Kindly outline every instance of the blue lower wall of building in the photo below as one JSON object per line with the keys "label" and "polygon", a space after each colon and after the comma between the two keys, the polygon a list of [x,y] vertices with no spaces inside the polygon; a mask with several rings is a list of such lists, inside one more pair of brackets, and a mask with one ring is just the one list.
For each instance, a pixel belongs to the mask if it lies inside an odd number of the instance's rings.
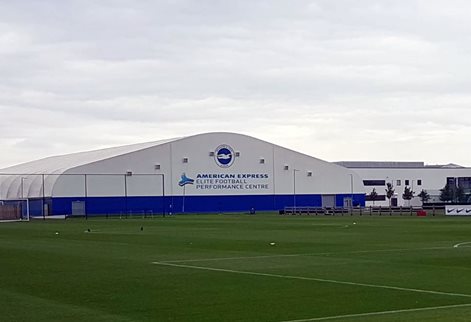
{"label": "blue lower wall of building", "polygon": [[[292,195],[269,195],[217,196],[193,196],[125,197],[58,197],[47,200],[50,215],[55,215],[72,214],[72,203],[78,201],[84,202],[86,213],[90,215],[107,214],[146,213],[190,213],[213,212],[239,212],[248,211],[253,208],[257,211],[275,211],[296,205],[298,207],[308,206],[317,207],[322,207],[322,196],[317,194],[309,194],[309,195],[297,194],[296,196]],[[338,194],[336,197],[336,207],[343,207],[345,198],[351,198],[353,195],[353,206],[365,206],[365,194]]]}

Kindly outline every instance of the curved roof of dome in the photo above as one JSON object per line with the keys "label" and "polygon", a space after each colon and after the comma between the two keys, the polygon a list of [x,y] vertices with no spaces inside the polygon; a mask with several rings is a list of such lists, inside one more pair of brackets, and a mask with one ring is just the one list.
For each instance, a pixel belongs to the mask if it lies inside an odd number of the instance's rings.
{"label": "curved roof of dome", "polygon": [[1,169],[0,168],[0,173],[13,174],[35,174],[39,173],[43,174],[61,174],[69,169],[118,156],[160,145],[178,140],[181,138],[175,138],[173,139],[161,140],[157,141],[114,147],[96,150],[75,153],[63,155],[53,156]]}
{"label": "curved roof of dome", "polygon": [[[0,170],[0,199],[4,199],[17,198],[25,196],[33,196],[40,197],[42,194],[42,179],[40,175],[45,174],[47,185],[45,193],[47,195],[57,179],[60,175],[68,170],[76,167],[122,155],[164,144],[179,140],[180,138],[169,139],[122,146],[56,156],[49,157],[5,168]],[[22,178],[29,179],[24,183]],[[25,189],[24,193],[21,189]]]}
{"label": "curved roof of dome", "polygon": [[[224,132],[210,132],[183,137],[128,145],[63,155],[49,157],[5,168],[0,170],[0,199],[18,198],[23,195],[31,198],[51,195],[52,189],[55,183],[62,174],[77,167],[146,149],[180,140],[202,136],[213,135],[226,134],[245,137],[268,143],[277,146],[271,143],[243,134]],[[325,161],[309,156],[311,158],[324,162]],[[303,154],[295,151],[290,150],[297,153]]]}

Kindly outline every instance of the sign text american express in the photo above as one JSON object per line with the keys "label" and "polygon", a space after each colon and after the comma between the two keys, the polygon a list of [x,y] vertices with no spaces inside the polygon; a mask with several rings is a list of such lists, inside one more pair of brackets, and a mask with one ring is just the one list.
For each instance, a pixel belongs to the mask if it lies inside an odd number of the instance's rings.
{"label": "sign text american express", "polygon": [[219,174],[208,174],[200,173],[195,177],[198,179],[268,179],[270,175],[266,174],[258,174],[240,173],[236,174],[232,173],[232,174],[223,173]]}

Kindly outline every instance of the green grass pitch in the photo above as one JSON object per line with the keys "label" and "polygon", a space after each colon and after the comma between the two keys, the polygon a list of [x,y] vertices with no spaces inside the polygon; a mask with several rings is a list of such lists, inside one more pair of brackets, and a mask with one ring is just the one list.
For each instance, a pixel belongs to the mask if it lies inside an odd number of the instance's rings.
{"label": "green grass pitch", "polygon": [[281,216],[270,214],[254,215],[187,215],[148,219],[77,219],[0,224],[0,320],[9,322],[24,321],[124,321],[426,321],[471,321],[471,242],[471,218],[338,216],[334,217]]}

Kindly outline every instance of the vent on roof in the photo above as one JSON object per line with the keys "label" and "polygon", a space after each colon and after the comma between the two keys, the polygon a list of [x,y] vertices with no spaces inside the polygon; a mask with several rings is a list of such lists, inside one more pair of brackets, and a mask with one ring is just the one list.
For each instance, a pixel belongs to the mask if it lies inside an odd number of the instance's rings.
{"label": "vent on roof", "polygon": [[215,156],[215,152],[214,151],[210,151],[209,154],[210,157],[214,157]]}
{"label": "vent on roof", "polygon": [[312,177],[313,173],[312,171],[308,171],[307,174],[308,177]]}
{"label": "vent on roof", "polygon": [[186,157],[184,158],[183,158],[182,162],[184,163],[188,163],[188,158]]}
{"label": "vent on roof", "polygon": [[160,170],[161,169],[161,165],[159,164],[155,164],[154,167],[155,170]]}
{"label": "vent on roof", "polygon": [[264,158],[260,158],[259,163],[261,164],[265,164],[265,159]]}
{"label": "vent on roof", "polygon": [[284,165],[284,170],[289,170],[289,166],[288,165]]}
{"label": "vent on roof", "polygon": [[235,152],[235,157],[240,157],[240,152]]}
{"label": "vent on roof", "polygon": [[127,171],[126,174],[126,176],[132,176],[133,174],[133,172],[131,171]]}

